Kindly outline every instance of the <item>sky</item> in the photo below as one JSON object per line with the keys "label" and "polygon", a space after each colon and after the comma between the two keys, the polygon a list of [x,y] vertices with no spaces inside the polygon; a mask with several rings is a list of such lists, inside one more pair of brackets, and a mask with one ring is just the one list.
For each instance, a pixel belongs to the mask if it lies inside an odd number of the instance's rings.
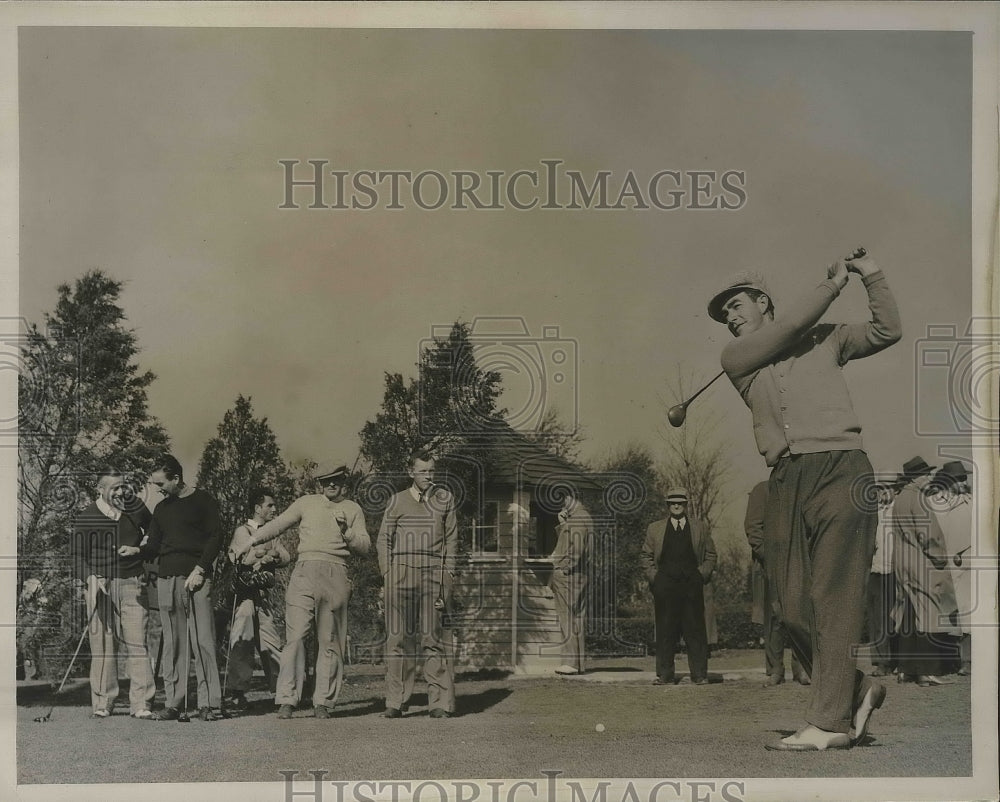
{"label": "sky", "polygon": [[[352,463],[360,429],[380,409],[385,371],[413,375],[421,343],[454,320],[467,321],[510,387],[502,402],[529,425],[548,404],[583,428],[585,458],[598,461],[631,442],[662,454],[665,411],[674,402],[667,379],[680,369],[696,386],[718,373],[719,354],[730,335],[704,312],[708,298],[738,269],[765,272],[779,313],[825,277],[827,265],[863,244],[884,269],[900,307],[905,335],[894,348],[845,368],[871,460],[878,470],[895,470],[916,453],[939,465],[941,452],[969,456],[948,415],[948,367],[922,367],[929,325],[966,330],[972,310],[971,189],[971,33],[907,31],[689,31],[82,28],[36,27],[19,31],[20,191],[19,310],[33,322],[54,305],[57,285],[96,267],[125,282],[122,303],[141,345],[140,365],[156,374],[149,401],[192,477],[203,446],[239,393],[251,396],[256,414],[267,417],[287,458]],[[469,171],[487,182],[489,172],[544,171],[542,160],[558,160],[590,182],[605,169],[616,192],[630,170],[643,188],[660,170],[741,172],[744,202],[736,209],[458,209],[390,208],[385,184],[374,209],[309,209],[310,190],[295,189],[299,209],[285,208],[284,160],[299,160],[296,177],[305,178],[309,159],[325,160],[329,171]],[[753,441],[749,412],[723,379],[691,405],[690,426],[712,414],[733,466],[729,513],[741,520],[746,491],[767,474]],[[855,277],[825,319],[848,322],[867,318],[866,294]],[[422,185],[431,201],[437,194],[433,179]]]}

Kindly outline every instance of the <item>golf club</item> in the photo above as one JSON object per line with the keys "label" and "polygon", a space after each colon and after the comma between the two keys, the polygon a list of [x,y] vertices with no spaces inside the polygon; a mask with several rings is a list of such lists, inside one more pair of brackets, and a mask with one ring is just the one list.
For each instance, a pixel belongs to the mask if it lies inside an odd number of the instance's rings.
{"label": "golf club", "polygon": [[721,370],[718,374],[693,395],[681,404],[671,407],[667,414],[668,421],[674,428],[679,427],[685,422],[687,407],[701,394],[719,378],[726,372]]}
{"label": "golf club", "polygon": [[232,612],[227,636],[227,650],[226,665],[223,678],[222,687],[222,698],[225,699],[229,667],[231,659],[232,643],[232,635],[235,619],[235,614],[237,607],[237,593],[234,587],[233,594]]}
{"label": "golf club", "polygon": [[[98,610],[98,606],[95,602],[95,607],[91,614],[78,642],[77,646],[60,684],[54,695],[57,696],[61,693],[78,655],[82,647],[83,640],[87,635],[92,621]],[[39,723],[44,723],[49,721],[54,708],[54,701],[46,714],[34,718],[33,721]]]}
{"label": "golf club", "polygon": [[184,686],[184,707],[176,720],[180,723],[190,723],[190,718],[188,711],[188,694],[190,663],[190,606],[185,612],[186,625],[185,634],[185,656],[183,662],[182,679]]}

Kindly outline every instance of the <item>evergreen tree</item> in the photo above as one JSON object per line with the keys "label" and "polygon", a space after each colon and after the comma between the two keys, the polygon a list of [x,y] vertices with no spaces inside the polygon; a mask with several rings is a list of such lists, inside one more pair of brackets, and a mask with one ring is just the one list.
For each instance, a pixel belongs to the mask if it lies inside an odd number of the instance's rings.
{"label": "evergreen tree", "polygon": [[[156,376],[138,367],[139,344],[118,301],[123,284],[95,269],[72,283],[59,286],[55,311],[44,315],[44,328],[30,323],[24,336],[18,390],[18,524],[19,584],[18,645],[24,655],[34,655],[44,675],[55,676],[72,653],[82,615],[82,599],[70,577],[69,533],[72,517],[94,498],[96,474],[108,467],[124,472],[135,489],[145,488],[145,479],[158,454],[168,449],[169,439],[160,422],[148,412],[147,391]],[[23,590],[27,579],[35,592],[24,598]]]}
{"label": "evergreen tree", "polygon": [[[267,487],[273,491],[279,511],[287,507],[294,499],[295,484],[287,465],[282,458],[275,435],[266,418],[255,418],[250,398],[239,395],[233,407],[225,413],[215,436],[206,443],[199,464],[196,485],[213,496],[219,505],[223,545],[216,563],[212,593],[218,615],[217,624],[219,633],[227,633],[233,600],[232,566],[226,555],[236,527],[245,522],[252,512],[249,506],[250,494],[259,487]],[[297,541],[296,530],[282,533],[280,540],[287,546]],[[280,586],[275,592],[283,593],[289,569],[285,569],[277,578]],[[279,632],[283,614],[279,616]]]}

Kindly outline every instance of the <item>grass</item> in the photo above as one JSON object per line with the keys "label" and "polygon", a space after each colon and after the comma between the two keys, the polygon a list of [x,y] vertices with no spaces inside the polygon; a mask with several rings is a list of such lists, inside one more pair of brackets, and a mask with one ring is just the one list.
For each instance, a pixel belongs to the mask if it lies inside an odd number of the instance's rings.
{"label": "grass", "polygon": [[612,683],[574,679],[504,677],[496,672],[467,675],[458,683],[459,716],[439,721],[426,716],[426,697],[418,696],[408,715],[400,720],[381,719],[383,682],[378,669],[352,669],[332,720],[316,720],[306,708],[287,721],[276,720],[272,701],[260,691],[248,716],[210,723],[142,722],[120,712],[104,721],[89,719],[89,695],[85,682],[59,700],[49,724],[31,721],[48,707],[41,697],[17,707],[17,761],[19,783],[109,783],[128,782],[279,781],[279,770],[327,769],[330,779],[404,779],[486,777],[541,777],[542,770],[559,770],[567,777],[960,777],[972,774],[969,678],[938,688],[891,684],[885,707],[876,714],[868,742],[850,751],[807,754],[772,753],[763,749],[764,742],[781,737],[799,727],[810,689],[791,683],[768,689],[761,688],[760,652],[734,653],[713,660],[709,667],[719,682],[706,686],[651,686],[652,658],[602,661],[592,675],[621,670]]}

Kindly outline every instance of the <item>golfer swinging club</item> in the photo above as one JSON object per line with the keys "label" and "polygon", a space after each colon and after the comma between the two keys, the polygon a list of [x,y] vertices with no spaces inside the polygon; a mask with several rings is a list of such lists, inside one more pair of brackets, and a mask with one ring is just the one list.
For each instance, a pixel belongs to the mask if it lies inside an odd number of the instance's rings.
{"label": "golfer swinging club", "polygon": [[[757,447],[771,468],[765,522],[764,560],[794,652],[813,682],[805,727],[766,748],[783,751],[805,751],[848,748],[864,738],[872,712],[882,705],[886,688],[856,669],[852,646],[861,640],[867,580],[874,548],[876,517],[873,469],[862,447],[861,427],[853,409],[841,368],[850,360],[871,356],[898,341],[901,335],[899,313],[884,274],[862,248],[830,266],[823,281],[786,312],[776,316],[768,289],[759,273],[742,273],[733,278],[708,303],[709,316],[727,326],[736,339],[724,347],[720,364],[752,412]],[[847,284],[851,272],[860,276],[867,290],[871,319],[863,324],[816,324]]]}

